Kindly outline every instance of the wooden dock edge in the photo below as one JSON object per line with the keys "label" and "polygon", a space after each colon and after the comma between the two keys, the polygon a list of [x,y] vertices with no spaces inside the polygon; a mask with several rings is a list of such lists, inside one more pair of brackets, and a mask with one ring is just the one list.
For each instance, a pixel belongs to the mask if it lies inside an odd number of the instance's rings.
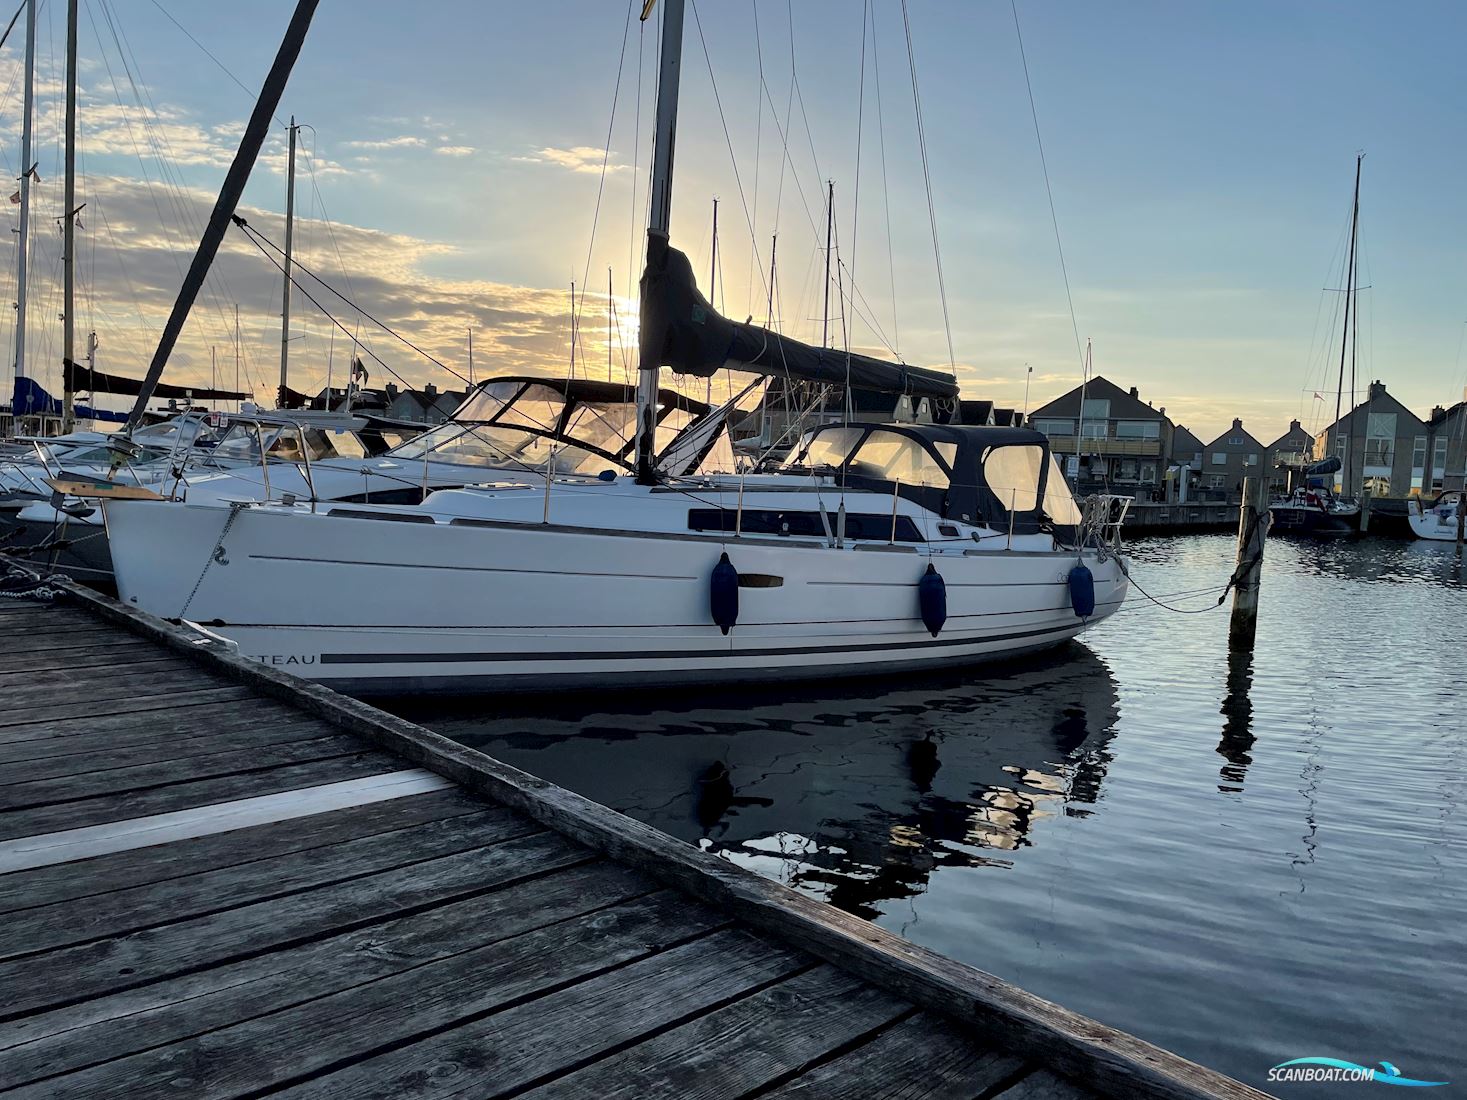
{"label": "wooden dock edge", "polygon": [[1068,1010],[987,973],[908,942],[893,933],[681,841],[600,804],[358,700],[240,656],[224,645],[65,581],[67,601],[196,660],[219,673],[329,721],[405,759],[531,817],[562,834],[698,898],[759,929],[958,1023],[983,1029],[1009,1049],[1110,1097],[1167,1100],[1267,1100],[1268,1094],[1132,1036]]}

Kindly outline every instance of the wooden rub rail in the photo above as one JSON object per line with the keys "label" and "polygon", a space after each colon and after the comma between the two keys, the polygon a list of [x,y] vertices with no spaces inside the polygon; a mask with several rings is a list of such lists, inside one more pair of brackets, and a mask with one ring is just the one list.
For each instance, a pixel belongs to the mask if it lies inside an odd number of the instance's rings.
{"label": "wooden rub rail", "polygon": [[74,587],[59,605],[0,603],[0,1061],[0,1089],[19,1097],[656,1097],[880,1097],[1027,1100],[1078,1100],[1085,1097],[1260,1098],[1260,1092],[949,960],[416,725],[230,653],[227,648]]}

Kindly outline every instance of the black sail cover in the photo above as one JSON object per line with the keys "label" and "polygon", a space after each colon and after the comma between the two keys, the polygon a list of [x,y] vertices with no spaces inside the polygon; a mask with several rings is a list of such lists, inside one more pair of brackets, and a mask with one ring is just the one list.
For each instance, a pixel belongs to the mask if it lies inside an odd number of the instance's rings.
{"label": "black sail cover", "polygon": [[[62,365],[67,388],[74,392],[125,395],[139,395],[142,385],[140,380],[93,370],[84,365],[68,360]],[[156,398],[179,398],[206,401],[251,399],[252,394],[217,389],[201,386],[193,387],[158,383],[151,392]]]}
{"label": "black sail cover", "polygon": [[850,386],[859,389],[931,398],[955,398],[959,390],[952,374],[880,360],[867,356],[808,345],[755,325],[735,322],[720,315],[698,291],[688,256],[655,235],[649,237],[648,266],[642,278],[640,348],[643,365],[659,364],[679,373],[708,377],[726,368],[758,374]]}

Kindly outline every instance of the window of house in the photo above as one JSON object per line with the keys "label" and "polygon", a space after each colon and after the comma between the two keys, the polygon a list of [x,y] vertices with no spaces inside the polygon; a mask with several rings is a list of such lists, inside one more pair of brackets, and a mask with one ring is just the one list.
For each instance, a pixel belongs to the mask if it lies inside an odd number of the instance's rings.
{"label": "window of house", "polygon": [[1229,446],[1240,446],[1244,443],[1242,437],[1237,435],[1229,436],[1227,442]]}
{"label": "window of house", "polygon": [[1075,432],[1075,421],[1068,419],[1036,419],[1033,423],[1034,429],[1044,434],[1052,436],[1072,436]]}
{"label": "window of house", "polygon": [[1226,478],[1223,474],[1213,474],[1208,476],[1208,484],[1210,488],[1216,489],[1220,489],[1224,487]]}
{"label": "window of house", "polygon": [[1154,439],[1159,438],[1161,424],[1157,421],[1118,421],[1116,428],[1116,438],[1121,439]]}
{"label": "window of house", "polygon": [[1211,455],[1211,462],[1215,465],[1226,465],[1228,456],[1223,452],[1213,452]]}
{"label": "window of house", "polygon": [[1085,399],[1082,404],[1082,418],[1086,420],[1095,419],[1108,420],[1110,416],[1110,404],[1108,399]]}
{"label": "window of house", "polygon": [[1156,468],[1154,464],[1148,464],[1140,466],[1140,480],[1144,483],[1154,483],[1156,480]]}
{"label": "window of house", "polygon": [[1393,413],[1370,413],[1368,419],[1367,438],[1377,439],[1394,438],[1396,434],[1397,415]]}
{"label": "window of house", "polygon": [[1448,438],[1444,435],[1434,439],[1432,448],[1433,454],[1432,466],[1434,475],[1439,477],[1446,470]]}
{"label": "window of house", "polygon": [[1107,430],[1108,426],[1106,421],[1102,420],[1096,421],[1087,421],[1083,425],[1082,438],[1091,439],[1106,439],[1108,434]]}
{"label": "window of house", "polygon": [[1413,448],[1412,467],[1414,471],[1424,471],[1427,448],[1427,440],[1425,436],[1418,436],[1414,438]]}
{"label": "window of house", "polygon": [[1387,467],[1392,466],[1394,455],[1394,437],[1373,437],[1366,440],[1364,461],[1366,466]]}
{"label": "window of house", "polygon": [[1335,441],[1335,456],[1343,458],[1347,439],[1346,435],[1342,433],[1336,436]]}
{"label": "window of house", "polygon": [[1251,453],[1246,456],[1245,466],[1258,466],[1259,457],[1257,453]]}

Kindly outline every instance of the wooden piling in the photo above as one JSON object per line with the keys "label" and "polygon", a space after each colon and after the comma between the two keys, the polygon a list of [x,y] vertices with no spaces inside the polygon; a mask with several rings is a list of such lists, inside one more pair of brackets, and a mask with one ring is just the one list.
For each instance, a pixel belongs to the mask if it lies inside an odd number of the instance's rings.
{"label": "wooden piling", "polygon": [[1458,495],[1456,516],[1457,520],[1455,542],[1459,552],[1464,546],[1464,525],[1467,525],[1467,482],[1464,486]]}
{"label": "wooden piling", "polygon": [[1368,533],[1369,529],[1372,503],[1372,493],[1367,489],[1362,495],[1360,506],[1359,529],[1362,534]]}
{"label": "wooden piling", "polygon": [[1240,511],[1233,604],[1230,623],[1229,643],[1231,648],[1251,649],[1254,643],[1264,547],[1270,517],[1267,507],[1267,484],[1262,478],[1245,478],[1243,486],[1243,498]]}

